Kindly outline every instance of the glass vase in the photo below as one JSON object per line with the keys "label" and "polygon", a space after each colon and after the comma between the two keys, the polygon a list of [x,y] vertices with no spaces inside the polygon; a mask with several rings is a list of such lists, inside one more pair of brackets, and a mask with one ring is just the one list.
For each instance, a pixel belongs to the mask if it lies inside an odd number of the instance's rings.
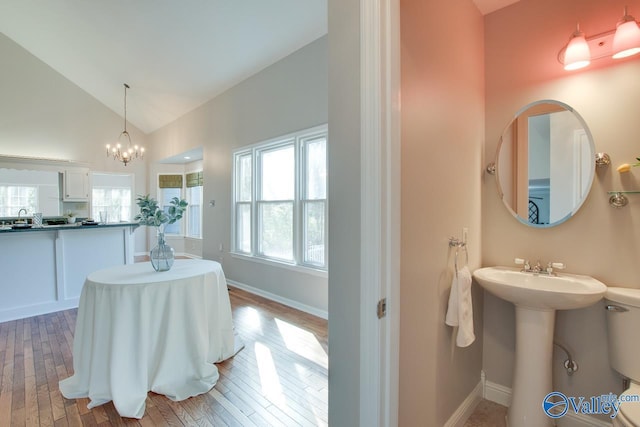
{"label": "glass vase", "polygon": [[157,244],[150,252],[150,257],[151,263],[155,271],[160,272],[170,270],[174,262],[174,249],[165,242],[164,232],[159,229],[157,235],[158,240]]}

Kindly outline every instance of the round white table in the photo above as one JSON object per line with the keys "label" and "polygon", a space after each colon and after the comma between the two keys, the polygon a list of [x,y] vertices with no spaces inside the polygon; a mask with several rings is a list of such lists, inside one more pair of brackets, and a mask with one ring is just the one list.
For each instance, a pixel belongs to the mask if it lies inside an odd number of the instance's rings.
{"label": "round white table", "polygon": [[155,272],[150,263],[129,264],[97,271],[88,275],[81,293],[74,337],[73,352],[74,375],[59,382],[61,393],[67,398],[90,398],[89,409],[111,401],[122,417],[142,418],[145,410],[145,400],[149,390],[177,401],[208,392],[220,377],[214,364],[235,354],[233,327],[229,297],[225,278],[220,263],[203,260],[176,260],[171,270],[164,272]]}

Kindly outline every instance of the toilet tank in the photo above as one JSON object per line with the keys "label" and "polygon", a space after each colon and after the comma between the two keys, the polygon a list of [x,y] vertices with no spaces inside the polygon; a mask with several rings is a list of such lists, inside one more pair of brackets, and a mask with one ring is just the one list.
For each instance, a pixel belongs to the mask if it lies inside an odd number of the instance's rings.
{"label": "toilet tank", "polygon": [[605,295],[609,353],[611,367],[624,376],[636,382],[640,382],[640,341],[637,334],[640,329],[640,289],[609,287]]}

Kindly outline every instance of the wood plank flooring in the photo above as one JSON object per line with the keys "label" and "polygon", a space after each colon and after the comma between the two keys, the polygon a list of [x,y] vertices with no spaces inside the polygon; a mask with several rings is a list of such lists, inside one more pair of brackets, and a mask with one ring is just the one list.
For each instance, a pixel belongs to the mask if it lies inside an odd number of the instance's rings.
{"label": "wood plank flooring", "polygon": [[59,393],[58,381],[73,374],[72,347],[77,310],[69,310],[0,324],[0,427],[37,426],[245,426],[326,426],[328,422],[328,386],[327,321],[234,288],[229,289],[236,331],[245,344],[245,348],[234,357],[218,365],[220,380],[210,392],[176,403],[163,396],[149,392],[147,399],[145,416],[139,420],[120,417],[111,402],[92,409],[87,409],[88,399],[67,400]]}

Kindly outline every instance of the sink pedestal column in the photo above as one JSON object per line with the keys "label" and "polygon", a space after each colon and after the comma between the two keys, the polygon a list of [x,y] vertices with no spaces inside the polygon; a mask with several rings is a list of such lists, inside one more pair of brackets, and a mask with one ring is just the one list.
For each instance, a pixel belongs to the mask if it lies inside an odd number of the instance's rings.
{"label": "sink pedestal column", "polygon": [[516,344],[514,374],[512,392],[512,401],[508,411],[507,418],[509,427],[541,427],[554,425],[553,420],[545,414],[542,404],[545,396],[552,391],[552,363],[555,310],[534,309],[516,305]]}

